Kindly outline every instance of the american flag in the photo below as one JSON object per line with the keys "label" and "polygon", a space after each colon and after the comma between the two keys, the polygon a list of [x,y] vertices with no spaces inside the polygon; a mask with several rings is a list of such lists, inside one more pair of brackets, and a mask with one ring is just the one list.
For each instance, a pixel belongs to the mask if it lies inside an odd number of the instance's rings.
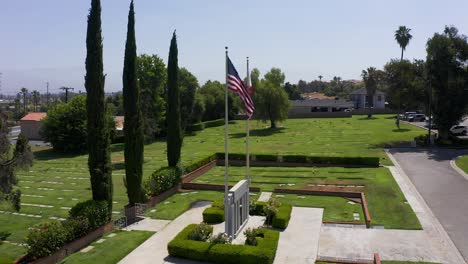
{"label": "american flag", "polygon": [[237,71],[228,56],[227,58],[228,68],[227,75],[228,89],[236,93],[238,93],[244,103],[246,110],[247,115],[249,120],[252,116],[254,111],[254,105],[252,100],[248,92],[244,83],[240,77],[239,76]]}

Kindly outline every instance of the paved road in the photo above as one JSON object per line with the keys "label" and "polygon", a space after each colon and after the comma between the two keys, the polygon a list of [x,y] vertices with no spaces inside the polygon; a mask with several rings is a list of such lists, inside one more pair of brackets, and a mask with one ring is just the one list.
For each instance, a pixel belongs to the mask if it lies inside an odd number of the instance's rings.
{"label": "paved road", "polygon": [[461,175],[456,172],[450,165],[450,160],[462,154],[468,154],[468,150],[434,149],[435,150],[419,149],[393,149],[389,151],[394,157],[408,176],[449,235],[464,258],[468,261],[468,181]]}

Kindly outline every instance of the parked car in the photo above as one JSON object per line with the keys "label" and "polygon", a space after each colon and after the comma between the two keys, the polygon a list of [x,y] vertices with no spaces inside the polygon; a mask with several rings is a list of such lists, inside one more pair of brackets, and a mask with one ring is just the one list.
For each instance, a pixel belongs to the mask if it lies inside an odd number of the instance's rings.
{"label": "parked car", "polygon": [[457,125],[458,126],[453,126],[450,130],[450,132],[454,135],[467,135],[468,133],[468,128],[467,126],[463,126]]}
{"label": "parked car", "polygon": [[424,122],[426,120],[426,116],[423,114],[412,114],[407,117],[407,120],[410,122]]}
{"label": "parked car", "polygon": [[417,112],[411,111],[409,112],[405,112],[403,118],[403,120],[408,120],[408,118],[410,115],[417,114]]}

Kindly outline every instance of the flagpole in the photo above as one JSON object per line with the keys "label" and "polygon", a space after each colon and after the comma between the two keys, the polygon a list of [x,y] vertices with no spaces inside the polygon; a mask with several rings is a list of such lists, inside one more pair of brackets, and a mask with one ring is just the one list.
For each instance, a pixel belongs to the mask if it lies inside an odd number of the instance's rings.
{"label": "flagpole", "polygon": [[[249,121],[250,119],[248,116],[246,123],[246,167],[246,175],[248,182],[250,188],[250,180],[251,182],[250,175],[250,158],[249,145],[250,129],[250,125]],[[250,82],[249,63],[249,57],[247,57],[247,83],[246,87],[248,90],[250,86]]]}
{"label": "flagpole", "polygon": [[[227,212],[228,185],[228,181],[229,175],[228,168],[229,170],[228,161],[228,48],[226,45],[225,50],[225,79],[226,77],[225,84],[225,206]],[[226,230],[224,231],[227,231],[227,227],[226,225]],[[226,224],[227,226],[227,222],[226,220]]]}

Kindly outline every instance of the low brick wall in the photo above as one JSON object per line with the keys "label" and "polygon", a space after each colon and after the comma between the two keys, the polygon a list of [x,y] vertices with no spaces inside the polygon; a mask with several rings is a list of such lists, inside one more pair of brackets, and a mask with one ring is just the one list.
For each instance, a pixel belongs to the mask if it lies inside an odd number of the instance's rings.
{"label": "low brick wall", "polygon": [[187,174],[183,176],[182,182],[187,183],[185,182],[189,182],[198,177],[204,174],[213,168],[217,165],[217,161],[215,160],[212,161]]}
{"label": "low brick wall", "polygon": [[[59,251],[47,257],[41,258],[31,263],[35,264],[51,264],[58,263],[66,257],[89,245],[91,243],[101,237],[106,233],[112,231],[113,227],[113,223],[109,223],[91,232],[85,236],[78,239],[69,243],[62,247]],[[25,263],[21,261],[24,258],[15,261],[15,263]]]}
{"label": "low brick wall", "polygon": [[148,208],[152,207],[164,200],[177,193],[181,186],[180,184],[177,185],[159,195],[151,197],[146,203],[147,207]]}
{"label": "low brick wall", "polygon": [[[183,189],[200,190],[222,191],[226,190],[225,189],[225,186],[220,184],[212,184],[200,183],[196,183],[186,182],[188,183],[183,183],[182,186]],[[251,185],[250,190],[252,192],[260,192],[260,188],[258,187],[252,187]],[[233,187],[233,185],[229,185],[228,187],[229,189]]]}
{"label": "low brick wall", "polygon": [[349,192],[327,191],[312,190],[302,189],[291,189],[279,188],[275,188],[274,191],[276,193],[282,193],[291,194],[306,195],[329,196],[334,196],[350,198],[357,198],[361,199],[361,204],[365,220],[366,227],[369,228],[371,227],[371,216],[369,212],[366,200],[365,194],[362,192]]}

